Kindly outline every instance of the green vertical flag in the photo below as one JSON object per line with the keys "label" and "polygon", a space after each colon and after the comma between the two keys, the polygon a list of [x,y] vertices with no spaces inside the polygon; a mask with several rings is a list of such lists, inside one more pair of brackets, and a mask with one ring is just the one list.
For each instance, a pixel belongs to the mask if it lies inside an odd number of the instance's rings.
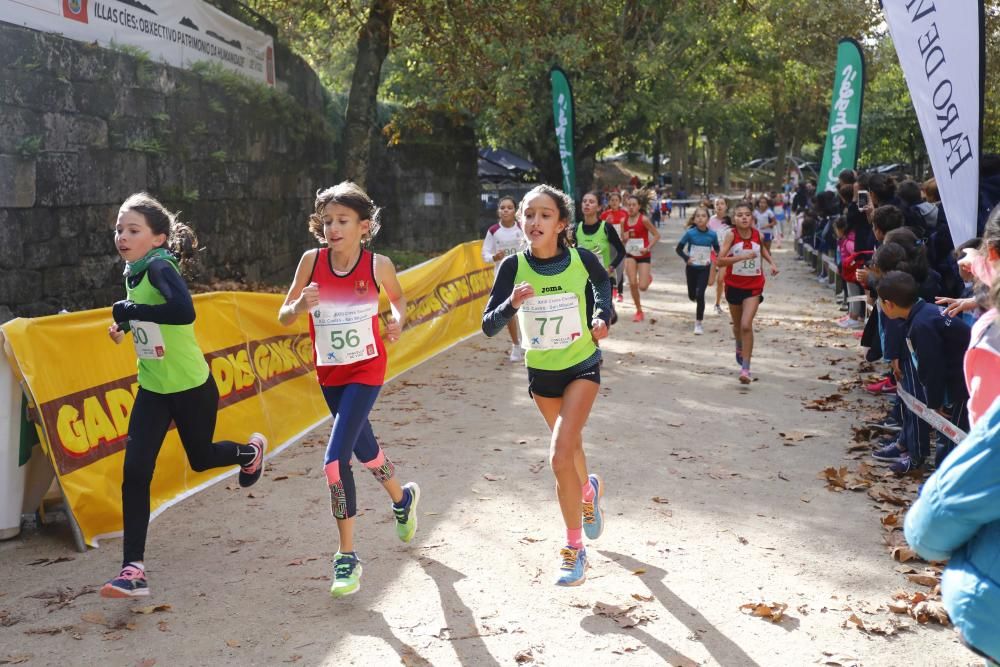
{"label": "green vertical flag", "polygon": [[827,135],[817,191],[835,191],[839,173],[845,169],[855,169],[857,165],[864,83],[864,59],[860,44],[853,39],[845,38],[839,41],[831,108]]}
{"label": "green vertical flag", "polygon": [[553,67],[550,71],[550,78],[552,90],[554,122],[563,175],[563,190],[576,201],[576,184],[573,139],[574,117],[574,105],[572,91],[566,74],[560,67]]}

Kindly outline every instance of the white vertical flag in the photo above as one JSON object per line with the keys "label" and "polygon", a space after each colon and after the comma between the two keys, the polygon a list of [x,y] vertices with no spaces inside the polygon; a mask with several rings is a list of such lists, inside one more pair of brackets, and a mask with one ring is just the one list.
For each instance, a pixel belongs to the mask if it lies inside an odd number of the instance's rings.
{"label": "white vertical flag", "polygon": [[982,31],[981,0],[882,0],[883,10],[910,93],[946,213],[953,241],[956,246],[976,236],[980,161],[981,103]]}

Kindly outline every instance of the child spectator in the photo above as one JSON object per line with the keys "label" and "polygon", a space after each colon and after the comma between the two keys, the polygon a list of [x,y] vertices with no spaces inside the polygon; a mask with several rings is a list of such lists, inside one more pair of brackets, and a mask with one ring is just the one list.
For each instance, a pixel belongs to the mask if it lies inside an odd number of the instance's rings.
{"label": "child spectator", "polygon": [[[857,252],[855,246],[856,231],[850,228],[846,217],[842,216],[835,219],[834,228],[837,236],[838,264],[841,268],[841,274],[846,286],[847,297],[859,297],[864,295],[863,288],[857,280],[857,269],[863,266],[865,260],[871,255],[871,251],[865,251]],[[848,317],[837,321],[838,327],[856,329],[864,324],[865,303],[861,301],[848,301]]]}
{"label": "child spectator", "polygon": [[[968,394],[961,365],[970,341],[970,328],[964,321],[944,315],[938,307],[925,301],[918,296],[918,285],[913,276],[901,271],[891,271],[879,281],[878,290],[882,311],[889,318],[905,321],[905,339],[916,375],[922,388],[928,408],[935,410],[964,431],[968,430],[967,406]],[[950,440],[943,439],[938,442],[935,457],[936,467],[940,466],[945,457],[954,447]]]}
{"label": "child spectator", "polygon": [[1000,658],[1000,558],[996,557],[1000,549],[1000,400],[996,400],[967,437],[925,483],[917,500],[906,515],[904,529],[906,541],[921,557],[929,561],[948,561],[941,580],[942,602],[963,643],[995,666]]}

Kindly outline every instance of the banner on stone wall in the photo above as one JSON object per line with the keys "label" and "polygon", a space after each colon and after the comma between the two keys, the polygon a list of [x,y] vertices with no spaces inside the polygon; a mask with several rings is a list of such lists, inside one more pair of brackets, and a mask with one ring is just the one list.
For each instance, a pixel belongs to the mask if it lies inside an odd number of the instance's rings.
{"label": "banner on stone wall", "polygon": [[[128,340],[116,346],[106,334],[112,316],[108,308],[36,318],[19,318],[0,325],[0,341],[36,407],[40,439],[86,543],[95,546],[101,538],[120,534],[122,465],[130,415],[137,390],[135,352]],[[276,317],[284,295],[228,292],[195,295],[195,333],[220,393],[216,439],[243,441],[255,430],[268,436],[270,457],[330,416],[314,373],[307,317],[300,317],[293,327],[280,327]],[[386,345],[388,357],[387,381],[480,331],[483,310],[493,282],[493,265],[482,263],[480,241],[459,245],[443,255],[399,274],[400,282],[407,299],[407,319],[401,340]],[[236,467],[196,472],[189,465],[175,430],[171,427],[158,458],[150,494],[153,517],[183,499],[238,471]],[[379,313],[383,332],[391,310],[383,293]]]}
{"label": "banner on stone wall", "polygon": [[956,246],[977,236],[977,225],[983,93],[984,41],[983,0],[950,0],[946,3],[935,3],[928,0],[882,0],[884,13],[919,123],[953,241]]}
{"label": "banner on stone wall", "polygon": [[576,183],[573,135],[574,131],[574,106],[572,90],[566,73],[560,67],[553,67],[550,72],[550,79],[552,90],[554,121],[559,154],[561,162],[563,177],[563,191],[576,201]]}
{"label": "banner on stone wall", "polygon": [[845,38],[840,40],[838,47],[832,101],[820,174],[819,191],[836,191],[839,173],[846,169],[854,170],[857,165],[865,75],[863,53],[860,45],[853,39]]}
{"label": "banner on stone wall", "polygon": [[147,52],[153,60],[160,60],[177,67],[188,68],[195,62],[216,63],[259,82],[274,86],[275,80],[273,39],[212,6],[197,0],[18,0],[1,0],[0,5],[0,20],[45,32],[59,33],[68,38],[109,47],[121,45],[139,48]]}

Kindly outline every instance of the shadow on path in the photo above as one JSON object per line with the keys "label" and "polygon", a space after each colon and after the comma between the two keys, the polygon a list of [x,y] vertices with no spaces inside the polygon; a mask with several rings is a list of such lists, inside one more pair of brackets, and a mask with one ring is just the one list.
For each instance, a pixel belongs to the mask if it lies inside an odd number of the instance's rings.
{"label": "shadow on path", "polygon": [[449,640],[461,665],[499,667],[499,664],[486,647],[481,630],[477,625],[472,611],[462,600],[458,593],[455,584],[467,576],[432,558],[421,556],[417,561],[436,585],[441,599],[441,606],[445,619],[446,625],[438,635],[438,639]]}
{"label": "shadow on path", "polygon": [[[736,644],[711,624],[695,609],[670,590],[663,582],[666,571],[629,556],[610,551],[601,551],[597,552],[614,561],[629,571],[644,569],[644,573],[636,575],[646,585],[662,606],[691,631],[720,665],[737,667],[760,666]],[[658,650],[657,652],[666,660],[670,661],[670,656]],[[662,648],[670,649],[656,639],[652,640]],[[656,645],[650,645],[656,651]]]}

